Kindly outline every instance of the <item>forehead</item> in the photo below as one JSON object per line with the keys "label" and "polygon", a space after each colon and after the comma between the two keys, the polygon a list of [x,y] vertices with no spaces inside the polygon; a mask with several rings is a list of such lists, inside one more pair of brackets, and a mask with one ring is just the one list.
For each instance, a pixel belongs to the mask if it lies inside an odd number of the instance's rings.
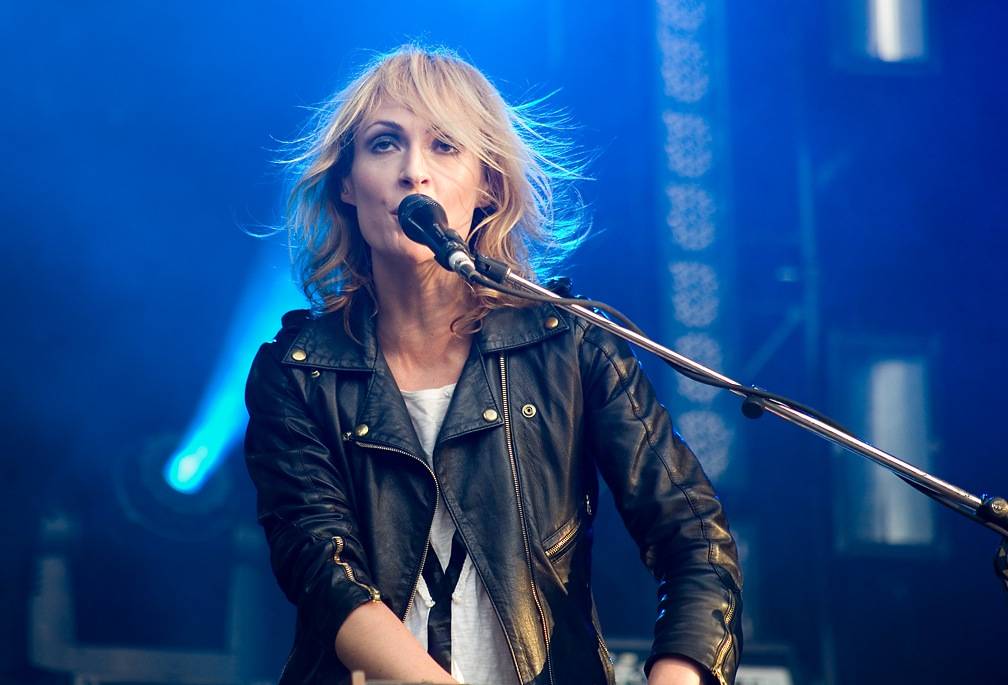
{"label": "forehead", "polygon": [[391,124],[395,127],[412,130],[416,129],[429,130],[433,127],[431,121],[427,118],[419,115],[411,109],[401,104],[388,102],[379,102],[375,107],[364,113],[359,125],[359,130],[364,131],[377,124]]}
{"label": "forehead", "polygon": [[379,121],[395,122],[402,128],[428,131],[457,138],[471,139],[478,129],[476,114],[465,107],[460,98],[428,93],[415,93],[413,97],[397,97],[383,91],[375,97],[371,105],[364,110],[357,128],[359,132]]}

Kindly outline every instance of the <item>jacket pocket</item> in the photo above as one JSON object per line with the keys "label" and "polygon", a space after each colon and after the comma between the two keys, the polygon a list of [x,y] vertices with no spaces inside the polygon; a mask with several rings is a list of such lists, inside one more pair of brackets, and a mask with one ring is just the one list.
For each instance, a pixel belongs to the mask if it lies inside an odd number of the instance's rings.
{"label": "jacket pocket", "polygon": [[543,548],[548,559],[553,560],[559,557],[572,547],[575,541],[579,538],[584,526],[584,521],[579,511],[569,520],[543,541]]}

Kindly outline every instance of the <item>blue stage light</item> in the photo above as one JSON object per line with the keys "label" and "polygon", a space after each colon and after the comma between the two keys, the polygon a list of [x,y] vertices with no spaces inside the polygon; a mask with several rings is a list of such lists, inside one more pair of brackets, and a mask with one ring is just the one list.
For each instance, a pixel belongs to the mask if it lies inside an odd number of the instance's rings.
{"label": "blue stage light", "polygon": [[296,291],[286,270],[266,263],[254,274],[243,300],[235,312],[231,331],[225,342],[216,371],[204,393],[203,398],[179,447],[164,466],[163,475],[168,484],[177,491],[189,494],[197,493],[225,456],[236,446],[242,435],[247,421],[247,414],[244,407],[244,387],[250,365],[261,343],[272,338],[279,326],[280,318],[285,311],[304,306],[303,297]]}
{"label": "blue stage light", "polygon": [[182,455],[170,462],[169,466],[174,468],[174,472],[166,474],[169,480],[176,489],[183,490],[196,479],[202,465],[206,463],[206,458],[210,452],[204,444],[192,452]]}

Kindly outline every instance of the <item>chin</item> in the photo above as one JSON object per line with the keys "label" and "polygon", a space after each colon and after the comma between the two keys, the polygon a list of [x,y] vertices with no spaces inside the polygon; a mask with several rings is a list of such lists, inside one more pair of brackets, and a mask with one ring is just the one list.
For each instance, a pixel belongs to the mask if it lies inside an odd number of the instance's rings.
{"label": "chin", "polygon": [[435,267],[440,268],[436,263],[433,252],[425,246],[410,242],[408,245],[396,245],[392,249],[379,251],[372,249],[372,259],[378,258],[387,261],[393,268],[410,269],[428,264]]}

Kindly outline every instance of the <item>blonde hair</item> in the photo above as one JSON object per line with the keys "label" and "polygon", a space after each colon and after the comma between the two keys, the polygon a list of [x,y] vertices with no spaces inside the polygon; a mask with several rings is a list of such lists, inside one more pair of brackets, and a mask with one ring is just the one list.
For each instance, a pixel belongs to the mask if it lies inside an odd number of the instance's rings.
{"label": "blonde hair", "polygon": [[[487,189],[482,207],[474,212],[470,246],[487,256],[503,261],[526,278],[543,279],[583,239],[582,202],[570,182],[582,179],[583,161],[571,159],[570,146],[552,135],[562,124],[535,123],[532,114],[542,101],[510,107],[484,75],[453,52],[442,48],[428,49],[410,44],[375,59],[355,80],[317,109],[304,135],[293,143],[293,153],[284,161],[293,177],[284,219],[290,238],[296,278],[314,310],[322,312],[342,311],[349,331],[350,313],[362,290],[374,297],[370,269],[370,253],[358,227],[355,208],[340,200],[340,186],[352,166],[355,134],[362,120],[382,102],[400,103],[431,122],[436,131],[454,145],[473,151],[482,163]],[[454,330],[476,331],[483,316],[492,308],[521,304],[489,289],[475,288],[477,307],[452,325]]]}

